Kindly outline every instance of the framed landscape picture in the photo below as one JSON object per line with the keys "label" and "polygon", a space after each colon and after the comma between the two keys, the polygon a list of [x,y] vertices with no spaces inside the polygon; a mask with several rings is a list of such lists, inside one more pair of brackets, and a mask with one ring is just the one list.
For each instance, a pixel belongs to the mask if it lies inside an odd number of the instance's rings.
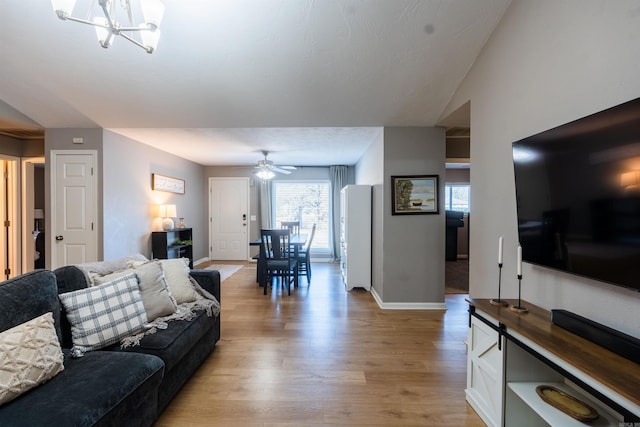
{"label": "framed landscape picture", "polygon": [[392,176],[392,215],[425,214],[439,214],[439,194],[438,175],[409,175],[407,176]]}

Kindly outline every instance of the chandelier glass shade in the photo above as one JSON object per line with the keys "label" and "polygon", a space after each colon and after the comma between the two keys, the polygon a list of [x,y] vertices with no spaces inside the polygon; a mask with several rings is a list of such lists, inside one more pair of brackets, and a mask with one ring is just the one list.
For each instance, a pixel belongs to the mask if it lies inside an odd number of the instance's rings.
{"label": "chandelier glass shade", "polygon": [[[72,21],[94,26],[99,43],[104,48],[108,48],[117,36],[121,36],[149,53],[153,53],[157,47],[160,35],[159,27],[163,16],[165,7],[161,0],[138,0],[139,6],[138,14],[142,14],[144,22],[139,24],[134,23],[134,11],[131,4],[131,0],[92,0],[86,18],[80,18],[72,16],[77,0],[51,0],[52,6],[59,19]],[[126,22],[125,26],[120,22]],[[100,7],[95,8],[96,4]]]}

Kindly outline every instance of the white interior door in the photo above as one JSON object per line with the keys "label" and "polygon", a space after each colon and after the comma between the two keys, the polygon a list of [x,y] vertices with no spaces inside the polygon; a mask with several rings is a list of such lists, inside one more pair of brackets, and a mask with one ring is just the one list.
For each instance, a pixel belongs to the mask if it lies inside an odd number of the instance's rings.
{"label": "white interior door", "polygon": [[249,178],[245,177],[237,178],[209,178],[210,199],[209,204],[210,220],[210,244],[209,259],[214,260],[248,260],[249,249]]}
{"label": "white interior door", "polygon": [[53,176],[51,192],[52,215],[51,252],[52,268],[73,264],[96,261],[98,256],[97,221],[97,183],[96,162],[97,154],[94,150],[72,151],[62,151],[52,150],[51,160],[51,172]]}

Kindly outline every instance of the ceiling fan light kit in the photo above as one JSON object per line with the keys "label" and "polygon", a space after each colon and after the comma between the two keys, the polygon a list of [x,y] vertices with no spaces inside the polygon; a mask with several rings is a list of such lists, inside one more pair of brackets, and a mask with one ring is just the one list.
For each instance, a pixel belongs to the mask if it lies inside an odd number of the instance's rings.
{"label": "ceiling fan light kit", "polygon": [[277,166],[271,161],[267,159],[269,152],[267,151],[261,151],[264,156],[264,160],[259,160],[257,165],[255,168],[256,170],[255,175],[259,178],[264,180],[268,180],[273,178],[277,175],[275,173],[290,174],[292,170],[296,170],[296,167],[292,166]]}
{"label": "ceiling fan light kit", "polygon": [[[77,0],[51,0],[52,6],[57,16],[62,19],[94,26],[99,43],[104,48],[108,48],[113,42],[116,36],[120,36],[142,48],[148,53],[153,53],[157,47],[160,35],[159,27],[163,16],[165,7],[161,0],[138,0],[145,23],[135,24],[130,0],[97,0],[103,16],[96,15],[94,11],[96,0],[92,0],[86,19],[75,17],[71,15],[76,5]],[[127,16],[128,26],[122,26],[117,19],[119,15]],[[140,41],[133,37],[134,33],[140,35]]]}
{"label": "ceiling fan light kit", "polygon": [[266,180],[272,179],[275,175],[276,174],[267,169],[263,169],[256,172],[256,176],[261,179]]}

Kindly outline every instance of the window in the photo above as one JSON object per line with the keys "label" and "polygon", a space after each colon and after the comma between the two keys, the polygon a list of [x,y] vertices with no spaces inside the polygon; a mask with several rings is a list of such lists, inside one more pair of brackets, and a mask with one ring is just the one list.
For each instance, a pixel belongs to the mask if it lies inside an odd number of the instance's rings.
{"label": "window", "polygon": [[300,221],[301,233],[310,234],[314,223],[316,224],[316,231],[312,246],[315,251],[330,251],[330,234],[329,229],[330,207],[330,181],[273,181],[272,193],[273,219],[273,226],[279,228],[282,221]]}
{"label": "window", "polygon": [[466,184],[445,184],[445,210],[451,210],[462,211],[468,213],[470,210],[470,185]]}

